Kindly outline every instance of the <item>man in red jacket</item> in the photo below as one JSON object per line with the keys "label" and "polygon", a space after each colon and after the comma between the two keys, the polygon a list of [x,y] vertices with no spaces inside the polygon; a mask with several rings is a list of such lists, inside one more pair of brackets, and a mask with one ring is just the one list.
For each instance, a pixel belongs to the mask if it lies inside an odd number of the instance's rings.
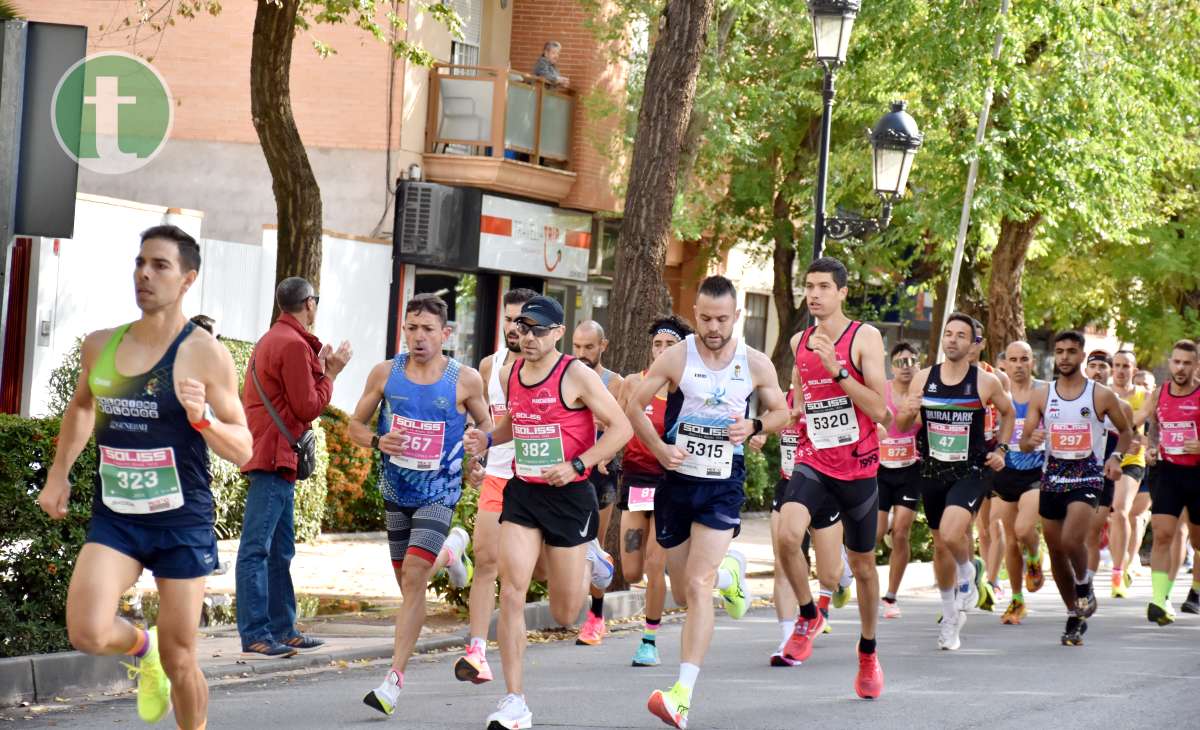
{"label": "man in red jacket", "polygon": [[[290,277],[280,282],[275,293],[282,315],[258,342],[245,378],[242,397],[253,442],[253,457],[241,468],[249,481],[236,568],[237,622],[245,659],[284,657],[320,647],[324,641],[303,635],[295,629],[296,605],[289,564],[294,555],[294,484],[296,480],[297,455],[263,403],[265,395],[295,441],[307,430],[331,400],[334,380],[352,357],[349,342],[343,342],[335,352],[329,344],[323,345],[310,331],[315,321],[319,299],[311,284],[301,277]],[[255,373],[263,393],[255,385]]]}

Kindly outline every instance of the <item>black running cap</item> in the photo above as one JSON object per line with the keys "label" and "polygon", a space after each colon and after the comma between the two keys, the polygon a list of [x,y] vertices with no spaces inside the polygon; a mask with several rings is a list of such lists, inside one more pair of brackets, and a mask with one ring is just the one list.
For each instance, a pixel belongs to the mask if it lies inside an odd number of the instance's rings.
{"label": "black running cap", "polygon": [[524,320],[532,324],[548,327],[561,326],[564,322],[564,310],[558,301],[550,297],[540,295],[531,299],[523,305],[517,321]]}

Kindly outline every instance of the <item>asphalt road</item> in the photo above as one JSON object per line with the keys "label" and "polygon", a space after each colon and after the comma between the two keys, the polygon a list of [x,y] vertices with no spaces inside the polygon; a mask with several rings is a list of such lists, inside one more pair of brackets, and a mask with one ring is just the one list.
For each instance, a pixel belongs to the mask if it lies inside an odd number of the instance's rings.
{"label": "asphalt road", "polygon": [[[698,682],[689,727],[737,730],[798,728],[810,723],[837,728],[1095,728],[1200,727],[1200,616],[1182,615],[1174,626],[1159,628],[1144,620],[1146,585],[1125,601],[1102,600],[1083,647],[1063,647],[1058,640],[1065,618],[1050,583],[1031,599],[1032,613],[1021,626],[1001,626],[998,614],[973,613],[963,635],[963,649],[954,653],[936,650],[938,603],[930,596],[902,600],[904,618],[883,622],[878,645],[886,677],[885,693],[878,701],[859,701],[853,691],[857,613],[854,604],[833,614],[834,633],[820,637],[811,660],[800,668],[770,668],[766,661],[780,634],[771,608],[757,608],[738,623],[720,615],[712,648]],[[383,664],[278,676],[213,688],[209,725],[213,730],[283,728],[290,730],[369,727],[400,727],[426,730],[479,729],[504,691],[501,680],[478,687],[453,680],[453,654],[417,658],[409,667],[400,710],[389,719],[361,705],[361,696],[382,679]],[[659,635],[665,665],[657,668],[633,668],[628,664],[641,634],[632,630],[615,632],[599,647],[582,647],[566,641],[532,645],[527,654],[527,694],[537,728],[665,728],[644,709],[648,692],[674,683],[678,658],[679,623],[669,623]],[[77,728],[140,727],[131,697],[58,709],[23,720],[19,713],[8,726]],[[499,676],[499,656],[492,650],[493,669]]]}

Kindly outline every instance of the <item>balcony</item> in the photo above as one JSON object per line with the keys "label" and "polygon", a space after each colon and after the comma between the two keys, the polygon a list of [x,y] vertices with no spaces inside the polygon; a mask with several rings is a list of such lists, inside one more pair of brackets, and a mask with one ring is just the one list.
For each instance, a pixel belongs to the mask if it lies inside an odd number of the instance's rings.
{"label": "balcony", "polygon": [[571,169],[571,133],[575,100],[572,91],[553,88],[539,78],[501,68],[437,64],[431,70],[425,150],[423,160],[426,179],[434,182],[475,187],[557,203],[568,197],[577,176]]}

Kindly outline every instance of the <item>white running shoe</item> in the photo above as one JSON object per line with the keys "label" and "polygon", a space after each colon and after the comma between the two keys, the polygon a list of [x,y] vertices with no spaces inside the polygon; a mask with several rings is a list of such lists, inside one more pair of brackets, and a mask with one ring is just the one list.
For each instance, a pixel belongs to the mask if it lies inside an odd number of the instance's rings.
{"label": "white running shoe", "polygon": [[592,574],[591,585],[600,590],[605,590],[611,583],[614,576],[614,561],[610,554],[604,551],[597,538],[588,543],[587,558],[591,566]]}
{"label": "white running shoe", "polygon": [[964,612],[972,610],[976,608],[979,600],[979,589],[977,584],[977,580],[973,579],[966,584],[970,587],[965,593],[961,590],[961,584],[956,587],[956,605],[960,612]]}
{"label": "white running shoe", "polygon": [[956,651],[961,647],[960,633],[967,620],[967,616],[965,611],[959,610],[955,621],[943,620],[940,626],[938,645],[941,650],[952,651]]}
{"label": "white running shoe", "polygon": [[365,696],[363,702],[370,707],[386,715],[392,715],[397,706],[401,690],[399,675],[393,670],[389,670],[384,682]]}
{"label": "white running shoe", "polygon": [[464,588],[468,585],[471,578],[468,559],[466,553],[470,540],[468,533],[461,527],[455,526],[450,531],[444,544],[451,554],[451,560],[447,563],[446,568],[449,581],[452,587],[460,589]]}
{"label": "white running shoe", "polygon": [[488,723],[487,730],[526,730],[533,727],[531,712],[526,704],[523,695],[508,694],[498,702],[497,711],[488,716]]}

